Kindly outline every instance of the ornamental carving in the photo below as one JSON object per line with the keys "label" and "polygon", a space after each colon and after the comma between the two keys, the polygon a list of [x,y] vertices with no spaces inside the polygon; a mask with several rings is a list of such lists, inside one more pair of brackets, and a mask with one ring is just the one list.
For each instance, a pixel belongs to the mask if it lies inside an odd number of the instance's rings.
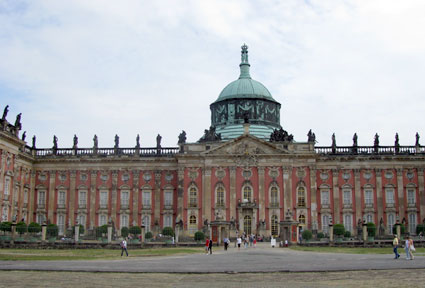
{"label": "ornamental carving", "polygon": [[199,175],[198,168],[190,168],[189,171],[188,176],[189,174],[189,178],[193,181],[195,181],[196,177],[197,179]]}
{"label": "ornamental carving", "polygon": [[268,173],[271,178],[273,178],[274,181],[278,176],[279,178],[279,172],[278,168],[271,168],[270,170],[269,168],[269,173]]}
{"label": "ornamental carving", "polygon": [[220,168],[218,168],[215,172],[216,177],[221,181],[222,181],[222,180],[226,175],[226,171],[224,169]]}

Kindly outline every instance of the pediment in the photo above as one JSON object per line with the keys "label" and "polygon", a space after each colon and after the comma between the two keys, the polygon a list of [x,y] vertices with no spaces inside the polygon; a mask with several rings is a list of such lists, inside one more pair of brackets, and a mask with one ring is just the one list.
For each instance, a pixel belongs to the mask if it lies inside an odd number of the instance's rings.
{"label": "pediment", "polygon": [[242,135],[215,148],[203,153],[206,156],[220,155],[239,156],[269,155],[276,155],[289,154],[289,151],[285,149],[279,148],[274,145],[273,144],[250,135]]}

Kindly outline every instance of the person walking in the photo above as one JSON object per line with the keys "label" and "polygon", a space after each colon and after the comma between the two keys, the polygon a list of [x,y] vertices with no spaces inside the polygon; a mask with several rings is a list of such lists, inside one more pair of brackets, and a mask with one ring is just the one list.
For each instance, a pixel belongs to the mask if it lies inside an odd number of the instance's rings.
{"label": "person walking", "polygon": [[242,240],[240,236],[239,235],[237,238],[237,243],[238,249],[239,251],[241,246]]}
{"label": "person walking", "polygon": [[393,251],[395,255],[395,258],[393,259],[397,259],[401,256],[400,255],[397,250],[398,248],[399,243],[397,235],[394,235],[393,246]]}
{"label": "person walking", "polygon": [[127,243],[126,238],[124,238],[121,243],[121,258],[123,255],[124,250],[128,258]]}
{"label": "person walking", "polygon": [[415,251],[415,248],[413,243],[413,239],[411,238],[409,238],[409,252],[410,260],[414,260],[414,256],[412,252],[413,251]]}
{"label": "person walking", "polygon": [[210,239],[208,249],[209,249],[209,253],[211,256],[212,252],[213,241],[214,240]]}
{"label": "person walking", "polygon": [[205,247],[206,255],[210,254],[209,253],[209,243],[210,241],[208,237],[206,239]]}
{"label": "person walking", "polygon": [[410,260],[409,245],[409,236],[406,236],[405,240],[405,244],[404,248],[406,253],[406,260]]}
{"label": "person walking", "polygon": [[229,244],[229,240],[227,237],[223,239],[225,240],[223,241],[224,243],[224,249],[226,252]]}

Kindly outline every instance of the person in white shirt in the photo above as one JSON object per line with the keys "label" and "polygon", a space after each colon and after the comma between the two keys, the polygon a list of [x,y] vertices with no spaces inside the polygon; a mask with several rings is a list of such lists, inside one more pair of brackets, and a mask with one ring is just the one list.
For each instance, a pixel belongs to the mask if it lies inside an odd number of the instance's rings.
{"label": "person in white shirt", "polygon": [[124,250],[127,256],[128,256],[127,246],[127,242],[125,238],[124,238],[122,242],[121,243],[121,256],[123,256],[123,255]]}

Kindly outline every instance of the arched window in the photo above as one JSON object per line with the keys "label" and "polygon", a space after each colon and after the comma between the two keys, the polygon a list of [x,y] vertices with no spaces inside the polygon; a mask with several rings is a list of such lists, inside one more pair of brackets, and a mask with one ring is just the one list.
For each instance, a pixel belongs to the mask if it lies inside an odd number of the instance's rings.
{"label": "arched window", "polygon": [[277,215],[272,215],[271,218],[271,232],[272,236],[276,237],[277,235],[278,237],[278,224],[279,224]]}
{"label": "arched window", "polygon": [[197,229],[197,219],[195,215],[191,215],[189,218],[189,234],[192,236],[196,233]]}
{"label": "arched window", "polygon": [[271,206],[274,207],[278,206],[279,204],[278,192],[278,188],[276,186],[272,186],[274,187],[271,187],[270,194]]}
{"label": "arched window", "polygon": [[252,232],[251,228],[252,220],[250,216],[248,215],[247,214],[244,218],[244,233],[245,231],[246,235],[250,235]]}
{"label": "arched window", "polygon": [[223,186],[218,186],[216,189],[216,206],[219,207],[224,207],[225,203],[225,191]]}
{"label": "arched window", "polygon": [[249,186],[244,186],[243,191],[243,201],[246,202],[252,202],[252,188]]}
{"label": "arched window", "polygon": [[191,186],[189,189],[189,207],[197,207],[198,200],[197,193],[197,188],[195,186]]}
{"label": "arched window", "polygon": [[367,214],[366,217],[366,222],[369,223],[373,223],[374,221],[373,222],[373,218],[372,214]]}
{"label": "arched window", "polygon": [[409,228],[409,232],[411,235],[416,234],[416,214],[413,213],[408,215],[409,222],[408,224]]}
{"label": "arched window", "polygon": [[299,187],[298,190],[297,194],[298,196],[297,198],[298,202],[298,206],[303,207],[305,207],[305,188],[303,187]]}
{"label": "arched window", "polygon": [[304,215],[300,215],[298,221],[299,219],[299,223],[301,224],[305,224],[306,223],[306,219]]}

